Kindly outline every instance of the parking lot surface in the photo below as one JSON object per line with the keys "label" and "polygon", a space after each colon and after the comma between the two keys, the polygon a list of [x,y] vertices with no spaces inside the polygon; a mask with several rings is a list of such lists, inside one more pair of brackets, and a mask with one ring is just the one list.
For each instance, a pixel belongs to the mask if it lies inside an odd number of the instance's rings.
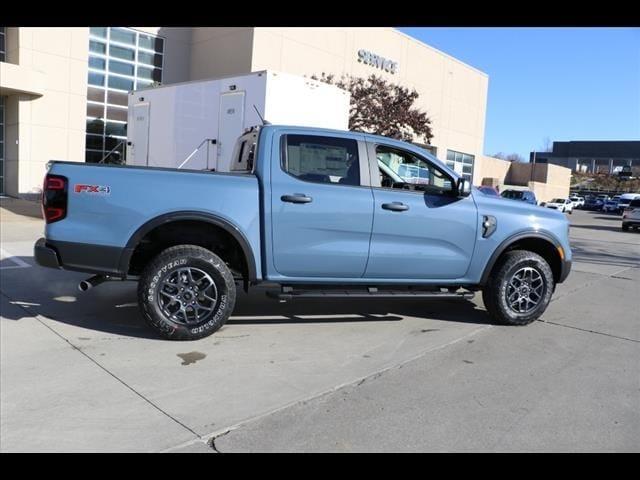
{"label": "parking lot surface", "polygon": [[0,451],[159,451],[182,452],[290,451],[638,451],[640,445],[640,233],[620,231],[620,216],[576,210],[570,217],[574,262],[571,275],[557,290],[542,320],[521,328],[493,325],[477,295],[473,301],[377,300],[300,301],[282,304],[266,298],[264,286],[240,295],[236,310],[226,326],[210,337],[190,343],[160,340],[143,322],[136,303],[136,285],[131,282],[109,282],[81,294],[76,285],[88,275],[42,268],[34,263],[31,248],[44,229],[36,208],[4,198],[0,204],[1,400]]}

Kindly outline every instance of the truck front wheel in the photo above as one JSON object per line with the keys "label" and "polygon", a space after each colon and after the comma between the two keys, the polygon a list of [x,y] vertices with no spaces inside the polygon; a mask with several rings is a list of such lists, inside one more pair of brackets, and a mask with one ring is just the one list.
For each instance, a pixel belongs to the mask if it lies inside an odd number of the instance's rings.
{"label": "truck front wheel", "polygon": [[554,279],[550,266],[544,258],[533,252],[521,250],[513,250],[503,255],[494,269],[483,291],[483,300],[486,308],[490,315],[501,323],[511,325],[526,325],[538,319],[545,311],[550,301],[554,288]]}
{"label": "truck front wheel", "polygon": [[236,290],[233,276],[229,269],[219,257],[207,249],[193,245],[179,245],[164,250],[147,265],[142,273],[138,287],[139,304],[146,322],[164,338],[175,340],[194,340],[210,335],[223,326],[233,311],[236,298]]}

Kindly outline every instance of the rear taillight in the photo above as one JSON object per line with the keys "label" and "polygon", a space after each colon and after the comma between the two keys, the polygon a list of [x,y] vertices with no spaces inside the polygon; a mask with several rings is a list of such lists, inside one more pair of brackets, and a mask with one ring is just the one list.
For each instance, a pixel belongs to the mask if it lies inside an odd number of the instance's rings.
{"label": "rear taillight", "polygon": [[67,213],[68,189],[68,182],[67,178],[63,176],[47,174],[44,179],[42,198],[42,208],[43,216],[47,224],[55,222],[64,219]]}

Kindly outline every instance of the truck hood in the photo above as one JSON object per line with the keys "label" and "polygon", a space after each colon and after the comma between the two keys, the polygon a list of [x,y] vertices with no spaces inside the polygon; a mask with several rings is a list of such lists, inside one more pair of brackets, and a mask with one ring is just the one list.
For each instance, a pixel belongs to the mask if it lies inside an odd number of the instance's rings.
{"label": "truck hood", "polygon": [[473,196],[480,213],[483,212],[497,214],[501,212],[512,214],[527,216],[534,216],[538,218],[544,218],[554,219],[563,218],[566,222],[566,216],[558,210],[547,208],[541,206],[529,204],[520,200],[514,200],[505,198],[486,195],[480,192],[473,191]]}

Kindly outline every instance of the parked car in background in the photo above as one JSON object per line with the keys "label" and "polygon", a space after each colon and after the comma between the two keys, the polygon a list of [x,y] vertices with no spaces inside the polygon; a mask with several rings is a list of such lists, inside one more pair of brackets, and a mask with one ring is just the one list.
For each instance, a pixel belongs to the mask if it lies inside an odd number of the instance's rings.
{"label": "parked car in background", "polygon": [[515,190],[509,189],[511,190],[506,190],[502,192],[501,197],[515,200],[519,200],[530,204],[537,205],[536,195],[532,191],[526,190]]}
{"label": "parked car in background", "polygon": [[576,195],[574,195],[569,197],[573,204],[573,208],[582,208],[584,205],[585,201],[584,197]]}
{"label": "parked car in background", "polygon": [[481,186],[477,188],[483,193],[487,194],[488,195],[500,197],[500,193],[499,192],[495,187],[489,186]]}
{"label": "parked car in background", "polygon": [[618,206],[620,198],[620,195],[618,195],[604,202],[602,209],[603,212],[608,213],[614,213],[618,212]]}
{"label": "parked car in background", "polygon": [[640,193],[628,193],[626,194],[622,194],[620,197],[618,205],[618,209],[621,213],[630,205],[631,201],[637,198],[640,198]]}
{"label": "parked car in background", "polygon": [[592,197],[585,201],[585,206],[583,207],[587,210],[594,210],[598,211],[602,210],[605,202],[611,198],[607,195],[602,194]]}
{"label": "parked car in background", "polygon": [[572,214],[573,206],[573,202],[568,198],[556,198],[548,202],[544,202],[540,205],[545,207],[558,210],[564,213]]}
{"label": "parked car in background", "polygon": [[635,199],[631,200],[630,204],[624,209],[622,219],[622,231],[628,231],[630,227],[636,229],[640,228],[640,197]]}

